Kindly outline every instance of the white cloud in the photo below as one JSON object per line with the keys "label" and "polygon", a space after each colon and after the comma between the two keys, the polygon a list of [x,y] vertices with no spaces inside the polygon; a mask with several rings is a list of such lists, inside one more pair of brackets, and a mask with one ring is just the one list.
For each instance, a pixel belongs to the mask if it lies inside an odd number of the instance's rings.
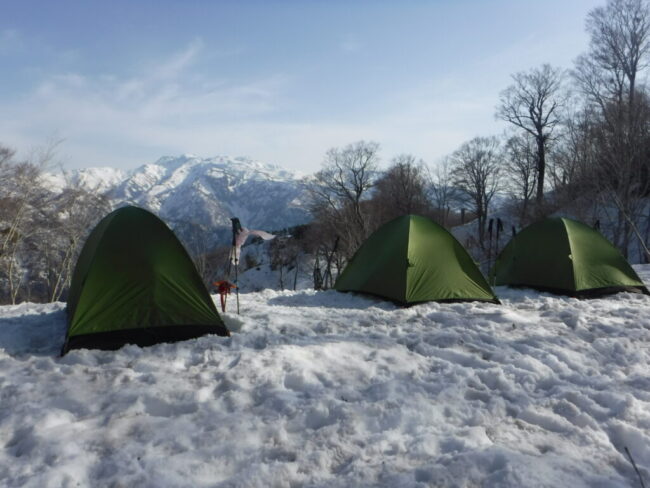
{"label": "white cloud", "polygon": [[[493,100],[470,95],[451,80],[421,86],[383,102],[376,114],[350,121],[343,112],[338,120],[301,122],[287,122],[275,117],[288,105],[292,79],[281,75],[239,83],[227,80],[203,80],[199,83],[185,83],[183,70],[176,70],[176,75],[162,79],[146,74],[138,78],[122,79],[111,77],[92,78],[70,73],[50,77],[28,98],[10,107],[11,116],[0,120],[0,131],[16,142],[43,139],[55,130],[67,140],[62,147],[71,166],[105,165],[121,167],[133,167],[167,154],[173,155],[188,152],[209,156],[220,154],[243,155],[283,165],[290,169],[312,172],[318,168],[327,149],[361,139],[378,141],[382,146],[382,156],[386,161],[398,153],[409,152],[432,162],[453,150],[468,137],[468,130],[485,134],[486,124],[492,123]],[[192,67],[188,56],[184,67]]]}
{"label": "white cloud", "polygon": [[[245,152],[249,146],[238,147],[228,141],[239,141],[243,144],[256,140],[257,119],[273,112],[282,101],[289,78],[282,75],[272,75],[265,78],[245,81],[208,79],[192,73],[193,64],[199,57],[204,44],[197,40],[181,51],[164,60],[153,69],[127,79],[113,75],[89,76],[78,73],[66,73],[51,75],[42,81],[29,96],[3,105],[2,110],[5,115],[0,121],[0,129],[7,144],[22,144],[26,141],[43,140],[55,130],[66,139],[65,147],[72,165],[98,164],[122,166],[142,163],[141,157],[156,158],[167,151],[218,151],[225,141],[234,152]],[[222,134],[230,134],[227,141]]]}
{"label": "white cloud", "polygon": [[431,163],[452,151],[465,140],[479,134],[493,133],[496,125],[493,114],[497,91],[487,90],[480,80],[450,77],[412,87],[377,101],[374,112],[352,118],[343,108],[337,118],[325,121],[303,115],[301,119],[288,120],[287,113],[292,113],[293,78],[283,74],[273,74],[262,78],[243,80],[209,78],[201,75],[194,68],[206,51],[201,40],[197,40],[135,76],[127,78],[114,75],[90,76],[80,73],[68,72],[49,76],[27,97],[0,108],[7,115],[0,120],[0,130],[7,143],[21,146],[27,141],[43,141],[55,131],[67,140],[62,147],[70,166],[106,165],[126,168],[154,160],[161,156],[190,152],[206,156],[221,154],[243,155],[283,165],[290,169],[312,172],[318,168],[327,149],[362,139],[378,141],[382,146],[382,156],[386,161],[398,153],[409,152]]}

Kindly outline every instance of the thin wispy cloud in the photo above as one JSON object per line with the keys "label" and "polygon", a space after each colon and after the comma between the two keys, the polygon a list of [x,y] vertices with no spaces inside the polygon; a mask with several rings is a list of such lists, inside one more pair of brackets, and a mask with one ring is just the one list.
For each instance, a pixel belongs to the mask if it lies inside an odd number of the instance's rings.
{"label": "thin wispy cloud", "polygon": [[197,59],[204,48],[204,42],[200,39],[195,39],[183,50],[173,55],[168,59],[163,62],[152,71],[152,75],[154,78],[165,79],[172,79],[176,78],[181,74],[186,72]]}
{"label": "thin wispy cloud", "polygon": [[[220,151],[219,134],[227,133],[233,138],[232,124],[241,132],[250,133],[255,123],[244,121],[272,113],[284,98],[289,79],[279,73],[266,78],[241,81],[224,79],[215,80],[191,73],[193,65],[200,57],[203,46],[200,41],[193,41],[186,48],[163,59],[155,70],[141,72],[136,77],[124,78],[114,75],[90,76],[79,73],[63,73],[50,76],[39,84],[34,91],[15,103],[5,106],[5,114],[11,115],[0,120],[0,131],[20,139],[20,134],[26,132],[35,139],[45,138],[48,129],[54,127],[61,136],[75,145],[82,139],[114,141],[124,141],[128,145],[138,145],[149,149],[157,147],[159,153],[167,151]],[[91,164],[113,165],[125,162],[120,156],[100,156],[99,150],[95,155],[82,157],[87,163],[90,156],[96,159]],[[242,144],[248,144],[252,138],[239,136],[235,138]],[[135,165],[137,156],[127,162]]]}
{"label": "thin wispy cloud", "polygon": [[406,151],[433,163],[471,137],[499,131],[493,114],[499,92],[509,83],[511,73],[544,62],[564,65],[579,54],[584,16],[596,0],[576,0],[569,5],[558,0],[549,0],[555,8],[532,5],[525,7],[514,0],[499,1],[490,7],[465,0],[455,3],[411,2],[394,9],[390,4],[329,5],[307,4],[299,10],[292,6],[257,4],[253,7],[225,2],[177,5],[173,2],[152,10],[137,3],[124,3],[126,11],[118,16],[112,9],[100,7],[84,13],[42,5],[46,24],[16,3],[16,16],[4,15],[0,25],[0,54],[7,63],[0,93],[0,142],[21,149],[46,141],[54,132],[66,140],[62,147],[70,166],[108,165],[126,168],[157,159],[160,155],[190,152],[207,156],[221,154],[242,155],[282,164],[289,168],[316,171],[327,149],[363,139],[380,142],[384,160]]}

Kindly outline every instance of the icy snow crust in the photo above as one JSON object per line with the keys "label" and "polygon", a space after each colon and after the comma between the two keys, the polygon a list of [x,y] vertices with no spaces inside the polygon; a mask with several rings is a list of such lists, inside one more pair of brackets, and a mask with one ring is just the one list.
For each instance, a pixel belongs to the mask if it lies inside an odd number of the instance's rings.
{"label": "icy snow crust", "polygon": [[[600,299],[580,300],[525,290],[496,289],[504,305],[478,303],[424,304],[407,308],[352,294],[307,291],[291,292],[265,291],[240,295],[242,314],[225,313],[225,320],[234,333],[232,338],[207,337],[142,349],[131,345],[116,352],[79,350],[58,358],[65,328],[63,304],[0,307],[0,485],[9,487],[126,486],[153,487],[423,487],[427,486],[544,487],[638,487],[638,480],[623,450],[628,447],[648,483],[650,474],[650,297],[626,293]],[[649,284],[650,265],[635,267]]]}

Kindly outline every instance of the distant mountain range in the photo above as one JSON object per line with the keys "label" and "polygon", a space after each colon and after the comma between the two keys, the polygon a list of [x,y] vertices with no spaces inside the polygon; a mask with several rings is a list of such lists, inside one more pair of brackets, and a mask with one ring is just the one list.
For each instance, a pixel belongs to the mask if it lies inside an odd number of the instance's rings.
{"label": "distant mountain range", "polygon": [[60,190],[69,182],[90,190],[107,194],[113,207],[132,204],[151,210],[188,239],[188,233],[214,234],[219,237],[228,233],[231,217],[239,217],[243,226],[268,230],[276,230],[308,222],[310,218],[307,208],[304,186],[296,175],[275,165],[266,164],[241,157],[233,158],[219,156],[211,158],[201,158],[190,154],[177,157],[163,157],[154,163],[145,165],[128,172],[112,168],[90,168],[71,171],[61,174],[50,174],[46,176],[47,184],[55,191]]}

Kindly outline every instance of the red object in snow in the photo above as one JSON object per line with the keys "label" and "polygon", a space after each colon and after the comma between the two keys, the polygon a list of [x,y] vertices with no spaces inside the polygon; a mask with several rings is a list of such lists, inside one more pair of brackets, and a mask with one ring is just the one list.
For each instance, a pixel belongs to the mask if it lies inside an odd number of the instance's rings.
{"label": "red object in snow", "polygon": [[216,287],[220,297],[222,312],[225,312],[226,306],[226,299],[227,295],[232,291],[230,290],[238,287],[226,280],[221,281],[216,281],[212,283]]}

